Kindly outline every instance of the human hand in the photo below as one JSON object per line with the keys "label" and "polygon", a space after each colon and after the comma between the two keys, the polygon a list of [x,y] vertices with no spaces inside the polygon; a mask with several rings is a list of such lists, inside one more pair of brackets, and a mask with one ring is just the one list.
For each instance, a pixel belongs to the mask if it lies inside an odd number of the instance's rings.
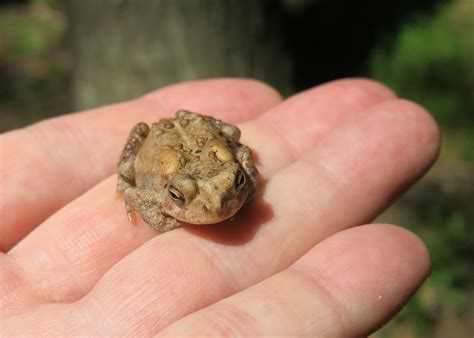
{"label": "human hand", "polygon": [[[298,335],[340,337],[365,335],[377,329],[392,317],[417,289],[429,273],[430,259],[424,244],[412,233],[393,225],[367,224],[392,202],[395,197],[422,176],[435,160],[439,147],[439,133],[431,117],[419,106],[397,98],[385,87],[367,80],[340,80],[305,91],[284,101],[270,88],[254,81],[222,79],[176,84],[135,100],[45,121],[1,136],[1,201],[0,248],[7,253],[0,256],[1,284],[1,334],[90,335]],[[254,150],[264,184],[255,200],[237,214],[236,220],[214,225],[178,229],[158,235],[139,219],[134,227],[128,222],[122,201],[114,198],[116,179],[114,174],[121,149],[131,127],[138,121],[153,122],[179,109],[187,109],[238,123],[242,131],[242,141]]]}

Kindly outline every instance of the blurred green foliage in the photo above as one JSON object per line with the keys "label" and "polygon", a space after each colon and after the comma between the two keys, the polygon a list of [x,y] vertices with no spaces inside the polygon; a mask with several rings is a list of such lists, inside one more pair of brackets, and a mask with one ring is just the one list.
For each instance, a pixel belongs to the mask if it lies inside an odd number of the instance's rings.
{"label": "blurred green foliage", "polygon": [[388,46],[384,45],[375,48],[371,58],[369,75],[387,84],[396,91],[399,95],[421,103],[431,112],[441,125],[444,131],[448,134],[455,130],[457,142],[453,145],[466,160],[474,161],[474,37],[474,2],[470,0],[459,0],[439,9],[436,15],[428,17],[420,17],[413,20],[402,29],[394,41]]}
{"label": "blurred green foliage", "polygon": [[6,62],[13,63],[20,63],[27,62],[46,53],[51,46],[58,40],[64,30],[64,24],[59,20],[53,17],[55,13],[42,7],[37,7],[33,15],[23,16],[11,11],[0,17],[0,30],[2,33],[2,56]]}
{"label": "blurred green foliage", "polygon": [[[447,311],[460,315],[473,305],[467,295],[474,282],[474,276],[472,269],[474,258],[474,233],[471,226],[474,221],[474,208],[472,208],[472,189],[468,187],[455,187],[452,191],[444,184],[439,182],[445,179],[439,177],[429,179],[402,199],[398,206],[403,209],[405,216],[395,215],[396,222],[408,222],[411,226],[411,230],[418,234],[426,243],[430,251],[432,262],[432,271],[431,275],[416,296],[400,314],[397,318],[398,323],[407,321],[414,325],[419,337],[430,337],[427,333],[440,319],[441,314]],[[444,170],[438,170],[438,175],[448,175]],[[466,177],[461,183],[468,184],[470,177]]]}
{"label": "blurred green foliage", "polygon": [[50,5],[50,1],[36,1],[28,5],[4,7],[0,10],[0,98],[2,112],[0,116],[1,127],[0,131],[6,130],[30,123],[45,117],[67,112],[69,108],[68,85],[68,76],[71,68],[68,52],[64,47],[64,39],[66,31],[66,21],[63,13]]}
{"label": "blurred green foliage", "polygon": [[431,330],[445,310],[460,314],[473,305],[473,301],[468,299],[467,294],[474,283],[472,268],[474,264],[474,233],[471,228],[474,223],[473,193],[474,163],[474,3],[470,0],[458,0],[439,8],[436,14],[428,17],[418,17],[408,22],[389,45],[381,45],[374,49],[370,62],[370,76],[389,85],[401,96],[420,103],[428,109],[439,122],[443,135],[443,147],[439,163],[435,168],[433,177],[428,177],[397,204],[394,219],[400,223],[401,218],[426,242],[432,257],[432,274],[417,295],[399,315],[395,323],[390,325],[381,336],[398,337],[397,324],[410,323],[414,328],[417,337],[429,337],[433,334]]}
{"label": "blurred green foliage", "polygon": [[437,15],[425,18],[421,17],[412,21],[402,29],[391,46],[381,46],[375,49],[371,61],[371,73],[374,78],[386,83],[394,89],[401,95],[422,103],[437,119],[444,126],[459,126],[466,123],[474,124],[473,114],[474,100],[474,3],[470,0],[456,2],[440,9]]}

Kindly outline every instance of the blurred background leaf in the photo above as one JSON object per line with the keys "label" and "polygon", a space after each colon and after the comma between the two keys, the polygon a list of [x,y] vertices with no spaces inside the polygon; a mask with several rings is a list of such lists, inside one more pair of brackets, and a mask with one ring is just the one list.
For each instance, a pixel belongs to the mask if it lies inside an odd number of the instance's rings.
{"label": "blurred background leaf", "polygon": [[53,6],[54,1],[35,1],[28,4],[12,5],[0,7],[0,127],[2,131],[15,127],[31,123],[45,117],[67,112],[70,108],[68,76],[72,66],[68,51],[64,40],[67,28],[67,21],[63,11]]}

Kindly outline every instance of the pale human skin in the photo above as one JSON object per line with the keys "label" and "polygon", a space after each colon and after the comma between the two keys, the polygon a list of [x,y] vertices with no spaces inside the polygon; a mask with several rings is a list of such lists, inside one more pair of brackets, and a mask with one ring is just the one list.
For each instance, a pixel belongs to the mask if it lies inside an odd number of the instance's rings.
{"label": "pale human skin", "polygon": [[[5,253],[0,258],[1,283],[0,287],[1,335],[68,335],[216,335],[220,336],[297,335],[332,337],[362,336],[371,333],[389,320],[417,290],[429,273],[430,261],[427,249],[419,238],[401,227],[384,224],[368,224],[404,190],[421,177],[435,161],[439,148],[439,132],[433,119],[419,105],[397,98],[388,88],[368,80],[356,79],[340,80],[311,89],[284,100],[269,86],[251,80],[218,79],[177,84],[131,101],[46,121],[1,135],[0,246]],[[139,219],[134,226],[128,222],[122,201],[114,198],[116,162],[130,128],[138,121],[152,122],[163,116],[168,116],[179,109],[199,111],[238,125],[242,132],[242,141],[254,150],[262,184],[254,201],[239,212],[235,221],[195,228],[181,228],[158,235]]]}

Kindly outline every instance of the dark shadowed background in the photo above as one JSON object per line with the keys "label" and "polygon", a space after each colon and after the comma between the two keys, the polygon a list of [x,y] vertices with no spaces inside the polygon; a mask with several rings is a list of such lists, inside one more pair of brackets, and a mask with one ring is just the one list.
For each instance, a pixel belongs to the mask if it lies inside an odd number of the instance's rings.
{"label": "dark shadowed background", "polygon": [[139,96],[148,91],[177,81],[222,76],[254,77],[270,83],[286,95],[341,77],[362,76],[374,78],[392,87],[399,95],[418,102],[428,108],[440,124],[443,136],[443,146],[439,161],[423,180],[381,216],[379,220],[404,225],[426,240],[433,259],[433,272],[414,298],[395,320],[372,336],[382,337],[472,337],[474,332],[474,230],[474,45],[474,0],[429,0],[395,1],[363,0],[359,1],[327,0],[40,0],[0,1],[0,132],[18,128],[48,117]]}

